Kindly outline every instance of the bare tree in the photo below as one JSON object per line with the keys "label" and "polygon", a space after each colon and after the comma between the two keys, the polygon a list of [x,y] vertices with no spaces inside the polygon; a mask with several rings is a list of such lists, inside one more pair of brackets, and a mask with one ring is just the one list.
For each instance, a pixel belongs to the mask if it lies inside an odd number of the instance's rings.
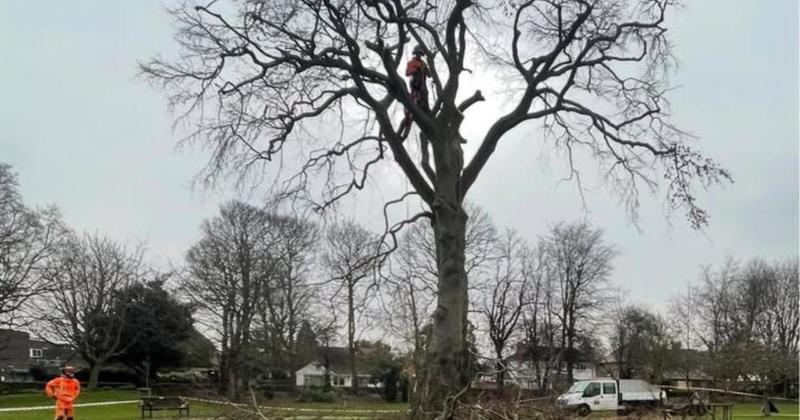
{"label": "bare tree", "polygon": [[700,282],[692,291],[694,299],[687,309],[696,314],[694,329],[709,357],[709,362],[704,369],[716,379],[735,387],[740,378],[761,378],[760,383],[766,391],[775,386],[782,386],[784,394],[788,391],[787,384],[796,378],[798,327],[798,277],[796,260],[772,263],[755,258],[743,264],[729,256],[716,270],[713,266],[704,267]]}
{"label": "bare tree", "polygon": [[800,265],[796,257],[774,264],[773,275],[766,286],[767,292],[765,311],[760,327],[764,340],[783,352],[796,355],[798,351],[798,344],[800,340]]}
{"label": "bare tree", "polygon": [[143,249],[139,247],[129,247],[102,236],[84,234],[71,236],[59,250],[55,263],[47,270],[47,279],[53,286],[42,298],[41,317],[48,329],[45,335],[72,344],[89,365],[90,373],[88,389],[96,389],[101,368],[110,360],[125,351],[133,342],[122,340],[126,319],[125,305],[115,305],[115,295],[131,284],[144,281],[150,270],[143,262]]}
{"label": "bare tree", "polygon": [[313,292],[309,281],[316,261],[315,256],[319,234],[316,226],[305,220],[293,217],[275,217],[271,223],[271,235],[274,239],[269,249],[270,256],[277,268],[264,284],[264,303],[258,307],[260,328],[264,333],[264,339],[271,363],[275,366],[279,366],[292,372],[292,377],[303,362],[295,350],[296,339],[302,322],[307,316],[310,302],[313,297]]}
{"label": "bare tree", "polygon": [[798,347],[800,340],[800,265],[796,256],[774,264],[774,276],[767,287],[767,305],[759,327],[764,341],[773,350],[772,355],[773,362],[770,366],[776,373],[775,384],[781,386],[784,396],[788,398],[792,383],[797,383],[798,377],[797,363],[800,358]]}
{"label": "bare tree", "polygon": [[483,293],[484,297],[478,305],[477,311],[482,318],[494,351],[496,377],[499,391],[503,389],[507,368],[505,361],[505,351],[509,342],[518,331],[517,325],[526,306],[530,304],[527,294],[531,279],[532,273],[526,270],[525,262],[530,258],[531,252],[524,240],[514,230],[509,230],[498,240],[496,257],[492,262],[492,269],[488,271],[489,278],[485,279],[484,283],[487,289]]}
{"label": "bare tree", "polygon": [[560,337],[568,381],[573,381],[574,354],[575,346],[581,328],[589,328],[599,308],[604,304],[607,295],[607,284],[613,268],[612,262],[617,252],[603,241],[603,231],[592,227],[586,223],[556,224],[547,236],[542,239],[540,245],[547,256],[546,275],[553,277],[556,290],[557,307],[554,315],[558,320],[561,330]]}
{"label": "bare tree", "polygon": [[[402,171],[413,189],[402,198],[416,196],[426,209],[408,219],[430,218],[435,235],[438,290],[423,409],[418,416],[450,418],[464,381],[460,374],[464,360],[468,281],[465,269],[465,197],[503,138],[526,122],[541,122],[544,138],[567,151],[588,150],[632,210],[637,206],[641,183],[652,189],[663,178],[670,207],[684,207],[692,226],[706,224],[708,215],[696,205],[695,186],[715,183],[729,175],[686,145],[686,134],[670,124],[666,96],[673,61],[664,21],[673,0],[578,0],[510,1],[438,0],[411,2],[392,0],[290,0],[279,2],[242,2],[232,0],[205,5],[186,4],[174,11],[182,54],[174,61],[155,59],[141,67],[145,74],[165,87],[173,106],[196,127],[189,138],[203,140],[212,154],[207,174],[212,177],[230,170],[243,174],[294,150],[305,160],[298,173],[284,177],[291,191],[320,192],[309,183],[310,175],[321,174],[326,187],[311,200],[323,209],[346,194],[363,188],[371,170],[387,162]],[[511,105],[484,132],[467,135],[476,146],[471,157],[464,154],[461,126],[472,107],[485,98],[480,91],[465,94],[462,79],[472,61],[501,78],[512,90],[506,102]],[[405,52],[416,43],[426,55],[435,101],[423,105],[409,92],[399,71]],[[418,148],[401,136],[393,115],[407,110],[420,132]],[[408,220],[392,225],[388,232],[392,237]],[[320,125],[327,127],[319,138],[314,135]],[[357,135],[348,127],[360,127]]]}
{"label": "bare tree", "polygon": [[182,286],[183,290],[198,307],[207,327],[214,331],[220,342],[220,386],[228,397],[233,399],[243,384],[250,379],[246,356],[253,348],[254,323],[263,304],[265,292],[270,286],[270,280],[276,277],[280,271],[276,255],[271,253],[273,245],[277,243],[280,232],[274,229],[275,217],[268,211],[242,202],[232,201],[222,205],[218,215],[203,222],[201,239],[187,252],[186,260],[188,275]]}
{"label": "bare tree", "polygon": [[397,250],[392,256],[389,273],[385,275],[383,293],[387,316],[387,330],[398,336],[410,349],[411,358],[408,375],[411,379],[411,398],[416,399],[420,376],[418,373],[423,371],[424,354],[429,340],[428,316],[432,311],[436,301],[436,286],[435,257],[429,252],[432,248],[429,234],[430,229],[418,222],[409,228],[400,241]]}
{"label": "bare tree", "polygon": [[12,327],[19,326],[27,317],[21,312],[32,299],[46,291],[49,286],[42,275],[66,235],[66,230],[56,209],[50,208],[39,210],[30,209],[24,204],[18,190],[17,179],[10,166],[0,163],[0,326]]}
{"label": "bare tree", "polygon": [[726,359],[726,350],[731,349],[734,341],[734,330],[732,320],[735,304],[734,296],[739,268],[739,262],[728,256],[718,270],[710,266],[702,267],[701,283],[697,286],[695,311],[698,319],[698,337],[709,354],[711,365],[708,369],[710,374],[716,379],[728,379],[739,375],[737,370],[741,367],[730,363]]}
{"label": "bare tree", "polygon": [[544,248],[539,247],[524,260],[524,271],[529,279],[527,297],[529,303],[522,311],[524,336],[521,342],[526,356],[519,362],[526,363],[533,373],[535,389],[546,390],[552,382],[553,367],[557,365],[562,353],[560,346],[560,337],[561,329],[556,317],[557,291],[554,276],[548,274],[547,253]]}
{"label": "bare tree", "polygon": [[700,320],[697,314],[698,300],[698,289],[691,285],[687,285],[686,292],[672,297],[669,301],[668,312],[672,334],[681,344],[682,350],[675,356],[674,365],[676,372],[689,384],[690,379],[706,367],[701,358],[699,351],[703,345],[700,339]]}
{"label": "bare tree", "polygon": [[324,265],[329,273],[335,290],[333,299],[344,297],[346,306],[347,332],[347,341],[352,379],[351,385],[353,389],[358,389],[358,375],[356,354],[357,350],[356,345],[356,316],[364,312],[369,292],[372,285],[367,284],[367,280],[375,275],[375,255],[378,244],[379,238],[361,226],[352,221],[347,221],[331,226],[327,233],[325,252],[323,256]]}

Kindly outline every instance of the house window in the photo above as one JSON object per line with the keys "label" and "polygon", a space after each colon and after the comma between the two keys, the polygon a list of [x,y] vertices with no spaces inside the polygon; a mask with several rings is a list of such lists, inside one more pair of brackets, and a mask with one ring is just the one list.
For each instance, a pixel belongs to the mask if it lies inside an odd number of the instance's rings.
{"label": "house window", "polygon": [[41,349],[37,349],[31,348],[30,351],[30,358],[36,358],[34,359],[42,358],[43,356],[43,350]]}
{"label": "house window", "polygon": [[339,386],[344,386],[345,384],[345,378],[343,377],[335,377],[334,384],[334,385]]}

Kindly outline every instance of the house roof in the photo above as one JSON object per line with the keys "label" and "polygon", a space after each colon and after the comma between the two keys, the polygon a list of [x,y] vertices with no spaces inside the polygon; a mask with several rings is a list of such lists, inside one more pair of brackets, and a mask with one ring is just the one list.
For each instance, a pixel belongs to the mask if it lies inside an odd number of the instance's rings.
{"label": "house roof", "polygon": [[563,349],[559,347],[536,346],[518,345],[514,353],[507,358],[506,360],[523,362],[524,361],[547,361],[556,357],[560,354],[564,355],[565,359],[569,357],[576,362],[593,362],[594,358],[590,355],[584,353],[577,349]]}
{"label": "house roof", "polygon": [[[349,353],[348,349],[343,347],[320,347],[317,351],[316,359],[312,362],[322,367],[327,365],[330,370],[336,373],[350,373]],[[356,363],[357,373],[360,375],[369,375],[374,371],[377,366],[373,362],[357,356]]]}

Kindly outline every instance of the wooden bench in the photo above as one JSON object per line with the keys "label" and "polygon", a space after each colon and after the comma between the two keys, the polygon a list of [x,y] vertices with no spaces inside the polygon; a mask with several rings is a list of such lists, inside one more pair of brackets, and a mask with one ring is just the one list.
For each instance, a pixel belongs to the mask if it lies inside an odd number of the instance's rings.
{"label": "wooden bench", "polygon": [[177,410],[179,414],[182,417],[184,410],[188,418],[189,414],[189,404],[180,397],[141,397],[141,415],[143,419],[145,416],[145,412],[149,411],[151,419],[153,416],[153,411],[172,410]]}

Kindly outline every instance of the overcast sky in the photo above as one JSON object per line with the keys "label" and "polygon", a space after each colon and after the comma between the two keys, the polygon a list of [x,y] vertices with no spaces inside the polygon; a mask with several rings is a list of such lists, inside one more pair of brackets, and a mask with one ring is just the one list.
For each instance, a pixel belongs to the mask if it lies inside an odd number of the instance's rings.
{"label": "overcast sky", "polygon": [[[777,258],[798,255],[798,2],[794,0],[693,0],[672,19],[670,31],[681,66],[673,81],[679,88],[670,95],[676,122],[699,137],[698,147],[731,171],[736,183],[702,193],[701,201],[711,214],[711,226],[699,233],[688,228],[680,212],[667,219],[663,210],[663,196],[644,197],[638,228],[632,224],[622,205],[591,176],[595,168],[587,167],[586,210],[573,184],[558,181],[566,175],[558,157],[530,135],[518,134],[503,141],[471,193],[470,200],[485,208],[500,228],[514,227],[533,240],[556,221],[586,219],[606,231],[606,239],[620,250],[613,282],[629,291],[631,300],[659,306],[698,275],[701,264],[719,264],[725,256]],[[220,200],[237,195],[230,189],[214,192],[190,190],[190,182],[208,156],[197,150],[177,151],[163,94],[136,78],[136,63],[158,53],[175,53],[171,24],[162,1],[138,0],[50,1],[0,0],[0,162],[10,163],[19,175],[24,200],[33,205],[58,205],[68,224],[76,229],[103,232],[121,240],[147,240],[151,259],[159,264],[177,263],[197,236],[200,220],[213,214]],[[344,209],[355,209],[374,228],[379,228],[379,190],[350,202]],[[483,114],[492,108],[491,101],[472,108]]]}

